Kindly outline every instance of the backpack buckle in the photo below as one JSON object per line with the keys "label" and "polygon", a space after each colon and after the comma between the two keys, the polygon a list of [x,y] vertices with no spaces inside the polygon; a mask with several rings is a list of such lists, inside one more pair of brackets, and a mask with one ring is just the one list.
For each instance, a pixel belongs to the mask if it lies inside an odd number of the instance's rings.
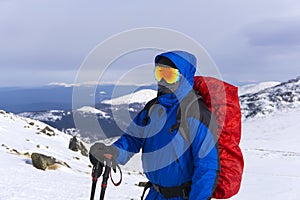
{"label": "backpack buckle", "polygon": [[184,200],[188,200],[189,198],[189,190],[188,192],[186,188],[184,188],[183,191],[183,198]]}
{"label": "backpack buckle", "polygon": [[154,184],[152,184],[153,187],[157,192],[162,193],[160,187]]}

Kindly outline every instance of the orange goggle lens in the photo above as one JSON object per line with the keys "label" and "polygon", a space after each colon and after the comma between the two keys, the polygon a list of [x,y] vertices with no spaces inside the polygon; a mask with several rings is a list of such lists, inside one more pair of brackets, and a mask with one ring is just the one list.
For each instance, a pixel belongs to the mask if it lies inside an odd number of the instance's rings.
{"label": "orange goggle lens", "polygon": [[172,84],[175,83],[180,80],[180,74],[179,70],[171,67],[163,66],[159,66],[159,65],[155,67],[155,77],[157,81],[161,81],[163,78],[168,84]]}

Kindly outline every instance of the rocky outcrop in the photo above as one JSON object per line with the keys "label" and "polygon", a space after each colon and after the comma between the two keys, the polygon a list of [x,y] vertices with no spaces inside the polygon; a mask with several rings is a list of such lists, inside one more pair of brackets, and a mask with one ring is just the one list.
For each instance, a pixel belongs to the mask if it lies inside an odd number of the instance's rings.
{"label": "rocky outcrop", "polygon": [[88,151],[84,145],[82,141],[81,141],[75,136],[73,136],[70,140],[69,145],[69,149],[75,151],[80,151],[80,153],[84,156],[88,156]]}
{"label": "rocky outcrop", "polygon": [[49,126],[46,126],[46,127],[38,132],[36,133],[39,134],[46,134],[48,136],[55,136],[56,135],[54,131],[54,129],[53,131],[50,127],[49,129]]}
{"label": "rocky outcrop", "polygon": [[300,77],[288,81],[272,87],[259,91],[255,93],[251,93],[240,96],[240,100],[242,115],[243,113],[244,118],[249,118],[257,116],[263,116],[279,110],[279,111],[293,109],[300,107]]}
{"label": "rocky outcrop", "polygon": [[38,169],[44,170],[49,169],[56,169],[60,166],[59,165],[68,167],[69,168],[71,167],[66,163],[56,159],[56,158],[38,153],[32,153],[31,157],[33,166],[37,168]]}

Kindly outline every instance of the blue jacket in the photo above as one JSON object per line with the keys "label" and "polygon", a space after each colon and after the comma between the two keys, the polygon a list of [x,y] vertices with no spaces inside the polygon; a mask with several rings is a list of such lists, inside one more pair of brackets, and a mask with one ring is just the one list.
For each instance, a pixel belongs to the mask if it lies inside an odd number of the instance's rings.
{"label": "blue jacket", "polygon": [[[145,126],[143,122],[149,111],[143,110],[137,115],[124,134],[113,144],[118,148],[119,152],[117,162],[124,165],[133,155],[142,149],[142,161],[144,173],[152,183],[165,187],[179,186],[185,182],[192,181],[192,184],[189,199],[196,200],[202,200],[210,198],[216,185],[219,167],[219,159],[218,148],[214,136],[206,124],[198,119],[190,117],[187,120],[189,128],[191,143],[184,139],[179,130],[170,131],[171,126],[177,122],[176,114],[179,104],[192,89],[194,84],[194,78],[196,62],[196,58],[192,55],[186,52],[180,51],[174,51],[158,55],[155,59],[156,62],[160,56],[164,56],[170,59],[176,65],[183,77],[178,88],[174,94],[166,94],[158,97],[159,104],[156,104],[151,111],[150,119]],[[165,199],[152,186],[145,200],[156,200]],[[184,199],[180,197],[170,199],[175,200]]]}

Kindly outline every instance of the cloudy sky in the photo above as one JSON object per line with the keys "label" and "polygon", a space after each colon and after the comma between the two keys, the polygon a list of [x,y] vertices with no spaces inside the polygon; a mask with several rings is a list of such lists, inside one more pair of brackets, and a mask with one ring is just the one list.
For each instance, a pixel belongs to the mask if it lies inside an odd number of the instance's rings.
{"label": "cloudy sky", "polygon": [[[296,0],[242,0],[213,0],[173,1],[169,0],[161,1],[156,0],[148,1],[129,0],[125,1],[109,1],[55,0],[0,0],[0,87],[7,86],[33,86],[46,85],[52,82],[58,82],[73,83],[77,73],[84,60],[97,45],[112,36],[127,30],[146,27],[159,27],[178,31],[190,37],[203,46],[216,64],[223,78],[232,83],[242,82],[283,81],[300,76],[300,2]],[[129,56],[116,62],[115,70],[125,71],[122,67],[152,62],[157,51],[145,51],[143,55]],[[114,72],[106,75],[113,76]]]}

